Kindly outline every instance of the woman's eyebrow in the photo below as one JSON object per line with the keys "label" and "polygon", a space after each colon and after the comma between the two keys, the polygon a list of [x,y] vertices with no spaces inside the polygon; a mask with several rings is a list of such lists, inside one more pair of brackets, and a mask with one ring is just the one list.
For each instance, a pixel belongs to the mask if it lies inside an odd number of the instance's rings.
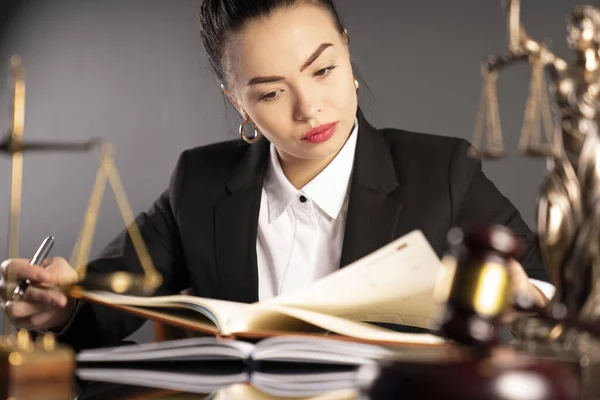
{"label": "woman's eyebrow", "polygon": [[[328,48],[334,45],[330,43],[322,43],[317,49],[300,68],[300,72],[304,71],[307,68],[315,62],[327,48]],[[254,77],[248,81],[247,86],[258,84],[265,83],[277,82],[285,79],[284,77],[278,76],[266,76],[262,77]]]}

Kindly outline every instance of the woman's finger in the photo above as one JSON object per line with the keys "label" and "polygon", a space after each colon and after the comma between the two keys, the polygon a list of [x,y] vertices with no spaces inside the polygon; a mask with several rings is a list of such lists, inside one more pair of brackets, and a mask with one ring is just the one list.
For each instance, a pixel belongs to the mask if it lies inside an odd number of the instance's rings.
{"label": "woman's finger", "polygon": [[4,271],[4,278],[9,277],[13,277],[16,279],[28,279],[39,282],[49,283],[52,275],[42,267],[34,265],[30,265],[30,261],[25,259],[13,259],[11,260],[7,260],[3,262],[0,271]]}
{"label": "woman's finger", "polygon": [[56,313],[51,311],[39,313],[30,317],[30,324],[37,330],[53,328],[56,326],[57,317]]}
{"label": "woman's finger", "polygon": [[67,302],[67,297],[62,293],[58,291],[54,290],[43,289],[32,287],[30,286],[25,293],[25,295],[22,300],[29,303],[44,304],[55,307],[62,307],[66,306]]}
{"label": "woman's finger", "polygon": [[544,294],[532,284],[526,272],[520,263],[515,260],[511,260],[509,264],[509,272],[511,276],[512,284],[512,291],[514,296],[520,296],[529,300],[538,305],[544,305],[549,301]]}
{"label": "woman's finger", "polygon": [[68,261],[61,257],[55,257],[51,258],[46,270],[50,275],[50,279],[46,283],[53,285],[59,286],[64,285],[70,285],[75,283],[79,281],[79,277],[76,271],[69,265]]}
{"label": "woman's finger", "polygon": [[44,311],[27,317],[19,318],[12,320],[13,325],[18,329],[37,330],[42,330],[55,328],[60,322],[59,318],[54,310],[49,311]]}
{"label": "woman's finger", "polygon": [[32,315],[51,310],[55,308],[51,306],[42,304],[35,304],[29,303],[22,301],[14,301],[7,304],[5,311],[8,317],[12,320],[16,320],[32,316]]}
{"label": "woman's finger", "polygon": [[521,292],[528,289],[529,283],[529,279],[524,269],[519,262],[515,260],[511,260],[508,265],[509,273],[511,277],[513,291],[517,292]]}

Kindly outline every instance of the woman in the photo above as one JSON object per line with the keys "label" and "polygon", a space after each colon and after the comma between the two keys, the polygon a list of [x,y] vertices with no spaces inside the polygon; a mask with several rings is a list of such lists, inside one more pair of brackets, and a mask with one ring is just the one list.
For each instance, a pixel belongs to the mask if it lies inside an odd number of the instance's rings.
{"label": "woman", "polygon": [[[517,211],[482,173],[480,163],[466,155],[470,145],[464,140],[389,129],[377,130],[366,121],[357,105],[358,82],[354,79],[347,35],[331,0],[205,0],[200,10],[203,43],[222,89],[244,120],[239,129],[245,143],[239,140],[215,144],[183,152],[168,188],[150,210],[137,218],[155,264],[165,280],[155,295],[173,294],[189,287],[198,296],[244,302],[263,300],[309,283],[377,249],[411,230],[421,229],[439,255],[445,251],[447,230],[456,225],[503,224],[526,236],[529,246],[526,256],[511,267],[515,289],[533,296],[539,304],[548,300],[528,278],[547,280],[531,233]],[[17,327],[35,330],[50,329],[60,333],[61,340],[79,348],[113,345],[140,327],[142,320],[104,307],[83,303],[76,304],[59,293],[30,288],[23,300],[10,302],[6,311]],[[89,267],[87,271],[141,270],[129,239],[125,233],[115,239]],[[58,285],[76,279],[75,273],[63,258],[48,260],[46,269],[28,265],[28,260],[13,260],[3,265],[17,271],[17,276]]]}

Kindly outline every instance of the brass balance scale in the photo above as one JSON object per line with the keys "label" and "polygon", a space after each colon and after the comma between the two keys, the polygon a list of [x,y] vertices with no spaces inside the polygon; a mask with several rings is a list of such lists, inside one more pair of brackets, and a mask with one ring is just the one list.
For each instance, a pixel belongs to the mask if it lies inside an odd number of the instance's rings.
{"label": "brass balance scale", "polygon": [[[139,230],[114,163],[112,145],[96,139],[83,143],[29,142],[23,140],[25,109],[25,79],[20,57],[15,55],[10,61],[14,88],[13,100],[12,127],[4,139],[0,140],[0,151],[11,156],[10,212],[8,258],[17,258],[19,254],[20,222],[23,175],[23,155],[27,152],[88,152],[99,150],[101,155],[95,182],[81,229],[70,260],[78,275],[78,281],[72,285],[55,288],[76,299],[84,298],[86,290],[101,290],[121,294],[150,295],[161,285],[162,277],[153,264]],[[45,398],[69,398],[72,391],[75,363],[74,353],[71,349],[57,344],[55,338],[50,334],[40,335],[34,342],[26,329],[13,334],[10,322],[5,316],[4,334],[0,339],[0,398],[36,398],[42,390]],[[144,273],[139,275],[122,272],[86,274],[87,267],[100,207],[107,182],[111,187]],[[16,273],[8,268],[6,280],[5,299],[10,299],[17,284]]]}

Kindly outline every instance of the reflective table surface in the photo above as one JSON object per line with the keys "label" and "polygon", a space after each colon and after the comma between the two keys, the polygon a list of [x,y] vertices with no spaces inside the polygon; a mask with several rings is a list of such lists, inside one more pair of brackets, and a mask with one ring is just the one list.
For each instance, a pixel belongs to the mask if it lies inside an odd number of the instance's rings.
{"label": "reflective table surface", "polygon": [[237,384],[224,388],[213,393],[202,394],[196,393],[191,393],[169,390],[157,389],[97,382],[81,382],[80,394],[74,396],[73,400],[129,399],[144,400],[142,399],[165,400],[188,400],[195,399],[218,400],[272,400],[289,399],[322,400],[359,400],[360,396],[358,390],[350,389],[336,391],[308,397],[281,397],[275,396],[265,393],[250,385],[244,384]]}

